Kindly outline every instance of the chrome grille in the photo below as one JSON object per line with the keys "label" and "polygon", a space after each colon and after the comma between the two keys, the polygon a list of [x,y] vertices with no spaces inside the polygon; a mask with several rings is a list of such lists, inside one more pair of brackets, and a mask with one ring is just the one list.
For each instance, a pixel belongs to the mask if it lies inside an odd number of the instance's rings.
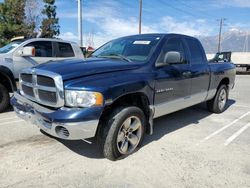
{"label": "chrome grille", "polygon": [[31,84],[32,80],[32,75],[31,74],[27,74],[23,73],[25,74],[21,74],[21,79],[26,82],[30,82]]}
{"label": "chrome grille", "polygon": [[33,88],[25,85],[23,85],[22,88],[23,92],[27,95],[31,97],[36,97],[34,95]]}
{"label": "chrome grille", "polygon": [[21,94],[31,100],[41,104],[53,107],[60,107],[64,105],[63,84],[61,76],[52,72],[40,70],[33,68],[34,69],[29,68],[21,72],[20,77],[20,84]]}
{"label": "chrome grille", "polygon": [[38,76],[37,79],[37,84],[40,85],[51,87],[55,87],[55,83],[53,79],[45,76]]}
{"label": "chrome grille", "polygon": [[43,90],[38,90],[38,95],[40,100],[45,101],[52,103],[56,103],[57,99],[56,92],[45,91]]}

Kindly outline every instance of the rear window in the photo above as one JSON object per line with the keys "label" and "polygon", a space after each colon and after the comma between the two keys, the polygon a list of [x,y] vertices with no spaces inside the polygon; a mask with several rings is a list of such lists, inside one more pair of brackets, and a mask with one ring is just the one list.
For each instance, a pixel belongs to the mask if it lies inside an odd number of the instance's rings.
{"label": "rear window", "polygon": [[58,48],[59,52],[57,56],[58,57],[74,57],[74,54],[71,44],[68,43],[58,42]]}
{"label": "rear window", "polygon": [[189,38],[186,39],[190,52],[190,63],[193,64],[198,64],[203,63],[203,53],[200,46],[199,42],[197,40]]}

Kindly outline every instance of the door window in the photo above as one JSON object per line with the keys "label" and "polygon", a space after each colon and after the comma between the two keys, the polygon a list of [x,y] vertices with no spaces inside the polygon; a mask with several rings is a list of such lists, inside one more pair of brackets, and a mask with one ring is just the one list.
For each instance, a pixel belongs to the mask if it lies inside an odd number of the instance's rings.
{"label": "door window", "polygon": [[27,47],[25,46],[30,46],[35,47],[35,57],[53,57],[52,52],[52,42],[48,41],[34,41],[36,42],[32,42],[24,46]]}
{"label": "door window", "polygon": [[188,47],[189,47],[190,55],[190,60],[191,64],[198,64],[203,63],[203,55],[200,44],[199,43],[197,40],[189,38],[186,39],[187,43]]}
{"label": "door window", "polygon": [[185,48],[183,43],[181,39],[182,38],[173,37],[175,38],[170,38],[164,45],[161,52],[159,57],[157,61],[157,63],[162,63],[164,62],[164,58],[167,52],[174,51],[179,52],[181,56],[181,61],[178,63],[182,64],[186,63],[185,58],[186,60],[185,55]]}
{"label": "door window", "polygon": [[74,54],[71,44],[68,43],[58,42],[58,48],[59,52],[57,56],[58,57],[74,57]]}

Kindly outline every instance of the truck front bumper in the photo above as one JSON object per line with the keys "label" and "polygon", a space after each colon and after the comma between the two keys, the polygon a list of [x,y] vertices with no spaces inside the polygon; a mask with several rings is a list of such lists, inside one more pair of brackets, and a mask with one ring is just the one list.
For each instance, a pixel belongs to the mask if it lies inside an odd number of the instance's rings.
{"label": "truck front bumper", "polygon": [[[94,119],[85,120],[81,121],[76,121],[77,119],[79,120],[79,115],[85,115],[84,110],[78,109],[71,109],[63,107],[58,110],[52,110],[44,107],[27,99],[19,94],[20,93],[15,92],[11,102],[18,117],[22,118],[26,121],[36,125],[42,130],[51,135],[58,138],[69,140],[78,140],[83,139],[90,138],[95,136],[99,121],[98,118]],[[68,118],[64,115],[68,114]],[[54,121],[54,119],[58,119],[58,121]],[[84,112],[79,112],[79,110]],[[59,117],[56,116],[61,116]]]}

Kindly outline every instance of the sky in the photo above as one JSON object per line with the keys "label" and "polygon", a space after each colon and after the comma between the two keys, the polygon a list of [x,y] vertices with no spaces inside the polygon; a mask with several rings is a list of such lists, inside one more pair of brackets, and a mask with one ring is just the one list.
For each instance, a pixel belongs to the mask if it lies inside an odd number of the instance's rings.
{"label": "sky", "polygon": [[[143,4],[142,15],[142,33],[180,33],[195,36],[204,36],[217,35],[219,31],[219,18],[226,18],[223,28],[223,31],[236,30],[250,30],[250,0],[142,0]],[[93,46],[97,47],[110,40],[119,37],[138,33],[139,0],[82,0],[83,18],[83,40],[84,45],[88,45],[91,38],[93,37]],[[57,16],[59,17],[60,31],[60,38],[78,42],[77,17],[77,0],[56,0],[57,12]]]}

